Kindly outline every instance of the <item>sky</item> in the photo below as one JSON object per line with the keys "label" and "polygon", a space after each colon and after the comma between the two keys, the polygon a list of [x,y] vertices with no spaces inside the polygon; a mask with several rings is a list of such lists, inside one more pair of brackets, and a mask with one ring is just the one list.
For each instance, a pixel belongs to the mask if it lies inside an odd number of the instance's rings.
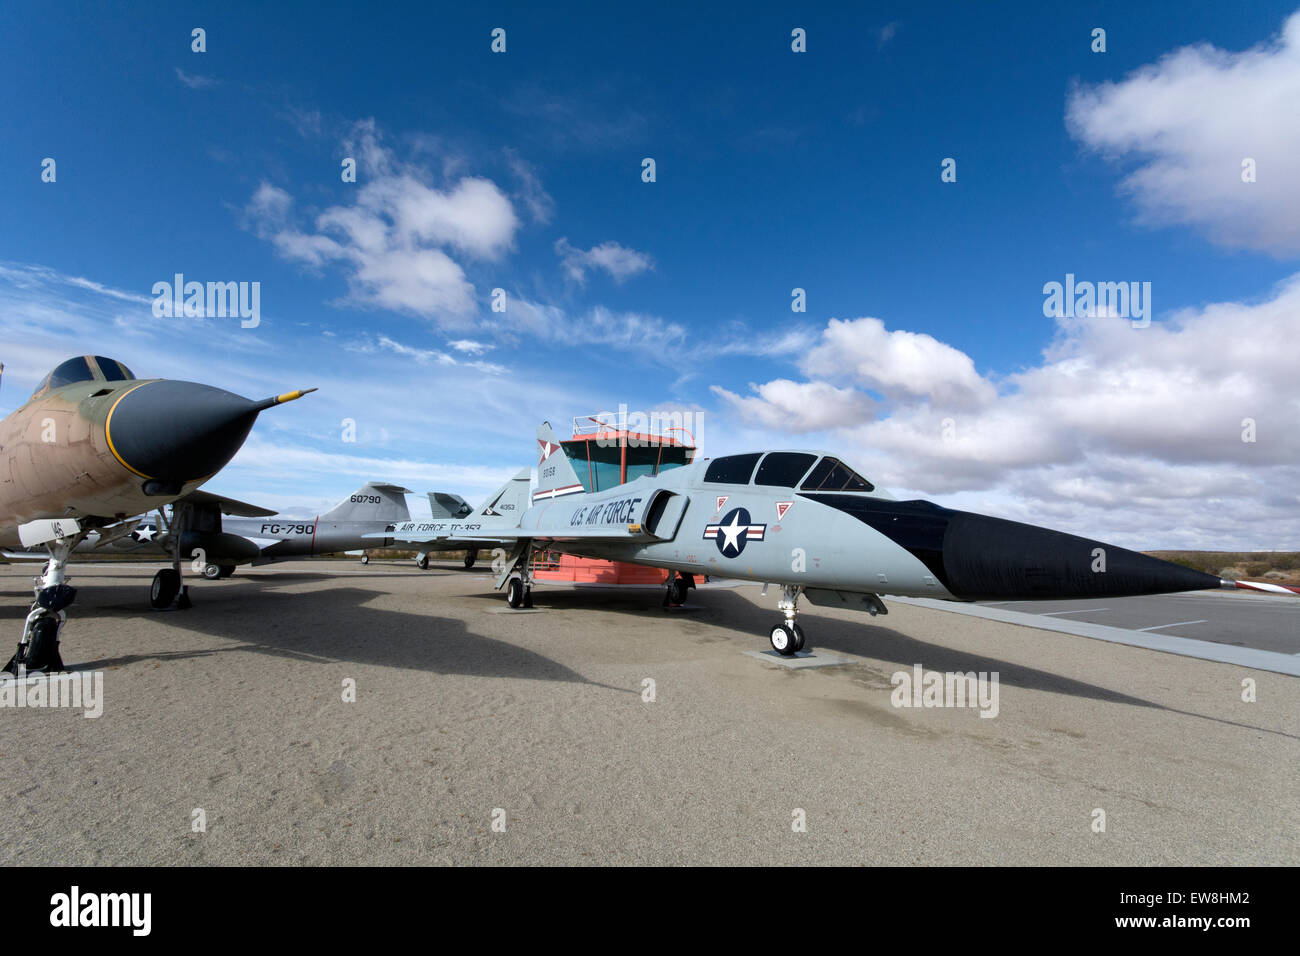
{"label": "sky", "polygon": [[[451,491],[477,501],[535,459],[534,426],[607,411],[690,412],[703,456],[774,447],[829,449],[892,492],[1143,548],[1300,549],[1300,10],[1291,3],[1215,4],[659,4],[592,11],[587,4],[167,4],[58,5],[12,2],[0,7],[0,415],[17,408],[51,367],[75,353],[110,354],[142,376],[196,380],[258,398],[305,386],[321,391],[263,415],[240,454],[206,488],[296,515],[316,514],[369,480],[396,481],[417,492]],[[158,314],[156,288],[181,273],[187,281],[258,283],[257,325],[230,316]],[[1056,316],[1044,301],[1069,275],[1075,283],[1123,283],[1142,295]]]}

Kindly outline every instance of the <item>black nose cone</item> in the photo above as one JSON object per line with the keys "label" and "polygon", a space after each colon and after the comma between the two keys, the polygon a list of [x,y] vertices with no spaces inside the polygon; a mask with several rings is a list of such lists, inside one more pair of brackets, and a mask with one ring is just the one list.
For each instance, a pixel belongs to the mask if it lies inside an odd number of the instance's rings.
{"label": "black nose cone", "polygon": [[951,512],[942,540],[942,562],[951,594],[968,600],[1098,598],[1154,594],[1220,587],[1218,577],[1112,545],[1021,523],[964,512]]}
{"label": "black nose cone", "polygon": [[141,384],[125,393],[112,407],[105,428],[110,447],[119,461],[138,475],[171,483],[183,483],[210,476],[220,470],[238,452],[258,415],[256,403],[224,390],[195,383],[163,380]]}

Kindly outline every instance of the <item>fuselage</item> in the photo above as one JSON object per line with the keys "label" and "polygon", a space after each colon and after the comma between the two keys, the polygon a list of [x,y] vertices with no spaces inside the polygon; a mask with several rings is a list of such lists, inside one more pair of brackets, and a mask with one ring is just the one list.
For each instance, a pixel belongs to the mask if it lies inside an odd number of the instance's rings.
{"label": "fuselage", "polygon": [[527,510],[519,523],[520,534],[574,555],[634,562],[681,572],[857,593],[976,600],[1122,596],[1219,587],[1219,578],[1097,541],[993,517],[953,510],[923,500],[897,501],[830,455],[818,452],[778,451],[705,460],[595,494],[576,494],[540,501]]}

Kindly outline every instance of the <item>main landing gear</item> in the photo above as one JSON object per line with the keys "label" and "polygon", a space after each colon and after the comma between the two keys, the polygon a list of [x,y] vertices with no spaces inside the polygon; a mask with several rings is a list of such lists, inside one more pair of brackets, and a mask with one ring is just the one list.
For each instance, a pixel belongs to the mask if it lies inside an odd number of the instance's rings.
{"label": "main landing gear", "polygon": [[478,556],[478,549],[469,549],[464,559],[464,566],[467,570],[473,568]]}
{"label": "main landing gear", "polygon": [[50,673],[66,670],[60,654],[58,633],[66,618],[66,609],[76,598],[76,589],[65,583],[67,561],[73,549],[85,537],[86,531],[79,531],[75,534],[56,539],[45,544],[50,558],[39,577],[34,579],[35,600],[25,622],[23,633],[16,652],[2,670],[19,677],[21,668],[28,672],[41,670]]}
{"label": "main landing gear", "polygon": [[805,635],[800,626],[796,623],[797,603],[803,588],[799,586],[782,585],[782,598],[778,603],[778,608],[784,615],[786,621],[773,627],[770,632],[770,641],[773,649],[783,656],[792,656],[805,648]]}
{"label": "main landing gear", "polygon": [[416,556],[415,561],[416,565],[422,570],[427,570],[429,566],[429,557],[427,552],[421,552]]}
{"label": "main landing gear", "polygon": [[192,606],[188,593],[188,586],[184,586],[181,568],[181,543],[186,529],[188,509],[180,509],[174,508],[171,532],[172,550],[172,567],[159,570],[152,581],[150,595],[150,603],[152,608],[160,610],[170,608],[174,602],[177,609],[187,609]]}
{"label": "main landing gear", "polygon": [[524,540],[516,543],[511,553],[499,568],[496,588],[506,587],[506,597],[508,606],[513,609],[533,607],[531,591],[534,582],[531,573],[532,556],[533,552],[531,541]]}
{"label": "main landing gear", "polygon": [[665,595],[661,606],[668,607],[680,607],[686,603],[689,595],[689,589],[696,587],[693,574],[684,574],[671,570],[666,585]]}

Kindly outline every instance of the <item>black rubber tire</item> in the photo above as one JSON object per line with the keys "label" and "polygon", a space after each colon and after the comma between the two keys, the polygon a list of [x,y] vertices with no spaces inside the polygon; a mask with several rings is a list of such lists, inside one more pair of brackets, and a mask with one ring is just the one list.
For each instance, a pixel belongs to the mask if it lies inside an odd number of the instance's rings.
{"label": "black rubber tire", "polygon": [[220,579],[229,578],[236,572],[236,565],[222,565],[220,568]]}
{"label": "black rubber tire", "polygon": [[804,651],[806,638],[801,626],[796,623],[793,626],[795,637],[795,652]]}
{"label": "black rubber tire", "polygon": [[473,567],[477,559],[478,553],[478,549],[470,549],[467,553],[464,562],[464,566],[467,570]]}
{"label": "black rubber tire", "polygon": [[769,634],[770,642],[774,650],[784,656],[792,656],[797,652],[796,643],[798,638],[783,624],[773,626]]}
{"label": "black rubber tire", "polygon": [[[40,617],[33,625],[30,641],[27,646],[25,657],[26,665],[29,671],[41,669],[61,670],[62,665],[58,655],[58,619],[53,617]],[[57,662],[57,666],[50,666]]]}
{"label": "black rubber tire", "polygon": [[164,568],[157,572],[151,585],[150,600],[151,607],[158,609],[164,609],[171,606],[180,590],[180,577],[174,568]]}
{"label": "black rubber tire", "polygon": [[510,579],[507,585],[507,602],[509,607],[517,609],[523,606],[524,600],[524,588],[521,578],[515,577]]}
{"label": "black rubber tire", "polygon": [[370,559],[369,555],[362,555],[360,562],[363,565],[368,565]]}
{"label": "black rubber tire", "polygon": [[427,554],[424,554],[417,557],[416,562],[417,566],[422,570],[427,570],[429,566],[429,559]]}
{"label": "black rubber tire", "polygon": [[680,606],[685,604],[687,600],[689,592],[689,587],[686,581],[680,577],[675,578],[670,587],[669,601],[672,606]]}
{"label": "black rubber tire", "polygon": [[207,563],[200,574],[206,580],[217,580],[222,576],[220,566],[212,563]]}

